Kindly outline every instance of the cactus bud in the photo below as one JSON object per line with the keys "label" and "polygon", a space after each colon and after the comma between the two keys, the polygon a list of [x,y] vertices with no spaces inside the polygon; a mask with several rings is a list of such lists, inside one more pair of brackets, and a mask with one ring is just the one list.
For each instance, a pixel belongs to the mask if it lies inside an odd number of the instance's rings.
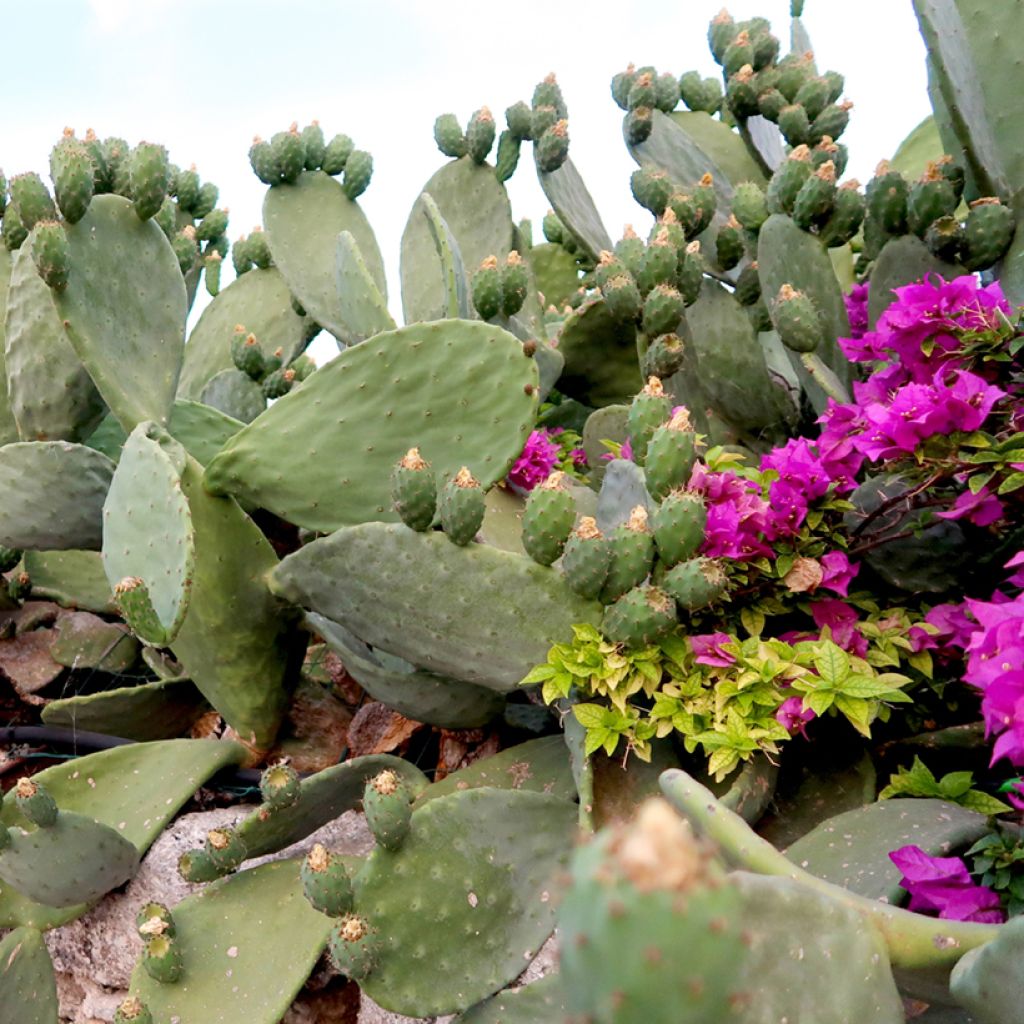
{"label": "cactus bud", "polygon": [[128,163],[131,194],[136,213],[141,220],[147,220],[156,214],[167,196],[171,184],[169,158],[166,149],[161,145],[141,141],[131,152]]}
{"label": "cactus bud", "polygon": [[686,408],[680,408],[669,421],[654,431],[648,444],[646,458],[646,473],[648,489],[652,497],[660,501],[673,489],[684,486],[688,482],[697,457],[698,438],[694,432]]}
{"label": "cactus bud", "polygon": [[59,813],[56,802],[52,796],[41,784],[26,776],[18,779],[14,789],[16,805],[22,815],[39,828],[49,828],[55,824]]}
{"label": "cactus bud", "polygon": [[394,771],[385,770],[368,781],[364,792],[363,807],[367,822],[378,844],[385,849],[393,851],[399,849],[409,832],[412,814],[411,795],[400,777]]}
{"label": "cactus bud", "polygon": [[366,190],[371,180],[373,169],[372,155],[365,151],[353,149],[349,155],[345,164],[342,186],[345,193],[349,199],[354,201]]}
{"label": "cactus bud", "polygon": [[802,353],[813,352],[823,340],[824,330],[821,317],[812,299],[789,284],[783,284],[771,309],[772,321],[783,343],[793,351]]}
{"label": "cactus bud", "polygon": [[465,155],[468,149],[466,136],[461,127],[454,113],[446,113],[437,117],[434,124],[434,139],[439,149],[443,155],[457,159]]}
{"label": "cactus bud", "polygon": [[260,780],[260,790],[262,799],[265,805],[273,810],[280,810],[292,806],[298,802],[301,794],[301,783],[297,772],[289,765],[282,761],[267,768],[263,773]]}
{"label": "cactus bud", "polygon": [[328,949],[332,961],[337,970],[350,979],[357,982],[367,977],[375,968],[378,958],[378,947],[366,918],[351,914],[345,914],[331,932]]}
{"label": "cactus bud", "polygon": [[467,152],[475,164],[483,164],[486,160],[494,143],[496,131],[494,119],[489,109],[485,106],[474,112],[469,121],[466,132]]}
{"label": "cactus bud", "polygon": [[275,133],[270,140],[271,157],[277,172],[278,181],[288,184],[294,183],[302,173],[305,166],[305,150],[302,139],[298,131],[297,124],[293,123],[287,131]]}
{"label": "cactus bud", "polygon": [[300,870],[300,876],[304,894],[314,909],[331,917],[341,917],[352,910],[353,892],[351,881],[342,860],[334,856],[317,842],[307,855]]}
{"label": "cactus bud", "polygon": [[397,464],[392,475],[392,495],[394,507],[405,524],[415,530],[422,532],[430,529],[435,517],[437,504],[436,482],[429,465],[421,456],[418,448],[412,448]]}
{"label": "cactus bud", "polygon": [[321,169],[332,176],[342,173],[345,169],[348,160],[354,149],[354,144],[349,136],[339,133],[332,138],[326,147],[324,157],[321,164]]}
{"label": "cactus bud", "polygon": [[67,285],[70,268],[70,251],[66,233],[62,224],[55,221],[40,221],[31,233],[31,254],[40,277],[51,288],[57,291],[63,290]]}
{"label": "cactus bud", "polygon": [[623,135],[629,145],[634,146],[640,145],[648,139],[653,129],[653,120],[652,107],[640,107],[628,110],[623,120]]}
{"label": "cactus bud", "polygon": [[226,828],[218,828],[209,831],[206,836],[205,851],[216,868],[223,873],[231,872],[237,869],[245,858],[246,854],[244,842],[234,829]]}
{"label": "cactus bud", "polygon": [[146,1005],[135,997],[130,996],[119,1004],[115,1012],[114,1024],[153,1024],[152,1014]]}
{"label": "cactus bud", "polygon": [[528,141],[532,139],[531,128],[531,108],[524,101],[519,101],[506,109],[505,113],[506,123],[512,138],[518,141]]}
{"label": "cactus bud", "polygon": [[482,524],[485,510],[484,494],[483,490],[468,468],[463,466],[454,477],[447,481],[440,495],[439,510],[442,529],[451,541],[460,546],[468,545],[475,537]]}
{"label": "cactus bud", "polygon": [[155,980],[161,983],[170,984],[177,982],[182,977],[183,967],[181,953],[175,941],[165,935],[159,935],[148,940],[142,958],[142,964],[146,972]]}
{"label": "cactus bud", "polygon": [[166,935],[172,939],[177,935],[171,912],[165,905],[158,902],[149,902],[142,906],[136,916],[136,926],[138,933],[144,940],[157,935]]}
{"label": "cactus bud", "polygon": [[[75,139],[73,135],[65,134],[64,138],[55,145],[50,155],[50,174],[58,207],[67,223],[75,223],[84,215],[94,192],[95,168],[87,145]],[[4,203],[0,199],[0,213]]]}
{"label": "cactus bud", "polygon": [[549,128],[545,130],[535,144],[535,156],[538,168],[541,172],[550,173],[562,166],[568,156],[569,142],[567,120],[562,119]]}
{"label": "cactus bud", "polygon": [[326,145],[324,135],[318,121],[315,120],[301,131],[301,138],[305,159],[304,166],[306,170],[316,170],[321,167],[326,151]]}

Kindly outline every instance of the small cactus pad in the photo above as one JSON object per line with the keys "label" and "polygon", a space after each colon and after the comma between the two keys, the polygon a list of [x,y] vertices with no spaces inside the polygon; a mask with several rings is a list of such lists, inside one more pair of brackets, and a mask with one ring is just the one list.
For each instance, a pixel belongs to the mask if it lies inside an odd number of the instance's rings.
{"label": "small cactus pad", "polygon": [[41,932],[31,928],[16,928],[0,940],[0,1003],[5,1024],[52,1024],[59,1019],[56,983],[51,960]]}

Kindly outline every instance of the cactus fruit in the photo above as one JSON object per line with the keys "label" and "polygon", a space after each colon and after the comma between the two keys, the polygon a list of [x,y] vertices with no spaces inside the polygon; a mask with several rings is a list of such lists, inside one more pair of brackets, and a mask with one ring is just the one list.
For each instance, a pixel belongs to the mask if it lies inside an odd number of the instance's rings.
{"label": "cactus fruit", "polygon": [[734,216],[730,215],[729,220],[720,228],[715,242],[716,262],[723,271],[730,271],[739,264],[745,253],[745,246],[742,226]]}
{"label": "cactus fruit", "polygon": [[295,377],[295,371],[287,368],[278,368],[268,373],[261,383],[261,389],[264,397],[271,400],[283,397],[291,390]]}
{"label": "cactus fruit", "polygon": [[623,134],[628,144],[636,146],[641,144],[649,138],[653,129],[653,116],[652,109],[647,106],[629,110],[623,120]]}
{"label": "cactus fruit", "polygon": [[[248,153],[251,168],[261,182],[268,185],[278,184],[279,176],[270,143],[256,136],[253,140]],[[194,213],[194,205],[198,200],[198,191],[199,185],[198,176],[196,176],[195,185],[195,197],[191,199],[189,212]]]}
{"label": "cactus fruit", "polygon": [[39,783],[28,777],[21,777],[14,787],[15,799],[18,809],[23,816],[39,828],[50,828],[57,822],[58,808],[53,796]]}
{"label": "cactus fruit", "polygon": [[611,604],[646,578],[652,567],[655,553],[653,537],[648,526],[648,515],[646,509],[638,505],[632,509],[627,522],[617,527],[609,538],[611,557],[608,573],[598,599],[604,604]]}
{"label": "cactus fruit", "polygon": [[657,217],[662,215],[673,193],[673,184],[665,172],[641,167],[632,173],[630,180],[632,195],[640,205]]}
{"label": "cactus fruit", "polygon": [[735,987],[746,952],[740,894],[716,863],[709,848],[696,840],[690,828],[662,799],[652,799],[640,806],[634,821],[605,832],[577,852],[572,867],[572,883],[559,912],[561,970],[570,1015],[600,1024],[708,1024],[735,1019]]}
{"label": "cactus fruit", "polygon": [[9,184],[12,205],[16,207],[20,221],[26,231],[30,231],[39,221],[52,221],[57,219],[57,210],[48,190],[37,173],[31,172],[13,177]]}
{"label": "cactus fruit", "polygon": [[562,166],[567,158],[569,148],[568,121],[563,118],[545,130],[535,142],[535,155],[538,168],[541,172],[548,173],[553,172]]}
{"label": "cactus fruit", "polygon": [[205,849],[200,848],[186,851],[180,856],[177,865],[180,876],[187,882],[194,884],[211,882],[223,876],[224,872],[215,864],[213,859]]}
{"label": "cactus fruit", "polygon": [[645,467],[647,487],[652,497],[660,501],[673,489],[685,485],[689,478],[697,458],[698,438],[692,427],[686,408],[679,408],[669,421],[655,430],[648,444]]}
{"label": "cactus fruit", "polygon": [[788,283],[782,285],[771,309],[772,321],[783,343],[794,352],[806,353],[815,351],[824,339],[824,328],[821,316],[813,300],[808,295],[795,289]]}
{"label": "cactus fruit", "polygon": [[286,763],[280,762],[267,768],[262,774],[260,781],[260,792],[264,804],[271,810],[281,810],[293,806],[298,800],[301,794],[301,783],[297,771]]}
{"label": "cactus fruit", "polygon": [[314,909],[328,916],[340,918],[351,911],[353,899],[352,883],[342,860],[328,852],[322,844],[316,843],[307,855],[300,870],[300,877],[304,894]]}
{"label": "cactus fruit", "polygon": [[766,193],[766,205],[769,213],[791,213],[797,196],[805,182],[810,178],[813,170],[808,146],[800,145],[795,148],[773,174]]}
{"label": "cactus fruit", "polygon": [[575,503],[571,494],[563,487],[564,473],[556,471],[529,493],[522,519],[522,543],[528,555],[540,565],[550,565],[560,557],[573,528],[575,517]]}
{"label": "cactus fruit", "polygon": [[558,122],[558,112],[553,106],[541,105],[532,108],[530,118],[530,130],[531,138],[536,141],[549,129]]}
{"label": "cactus fruit", "polygon": [[761,115],[770,121],[778,122],[783,111],[789,105],[787,99],[779,89],[773,87],[762,91],[758,96],[758,108]]}
{"label": "cactus fruit", "polygon": [[175,983],[182,977],[183,965],[181,953],[176,942],[166,935],[157,935],[147,941],[141,962],[146,972],[156,981],[167,984]]}
{"label": "cactus fruit", "polygon": [[271,155],[277,171],[278,179],[281,183],[291,184],[295,182],[305,167],[305,149],[297,124],[293,122],[287,131],[275,133],[270,139]]}
{"label": "cactus fruit", "polygon": [[479,481],[474,478],[468,467],[463,466],[445,485],[441,492],[439,502],[439,512],[442,527],[447,537],[456,545],[464,546],[473,541],[482,524],[485,511],[484,493]]}
{"label": "cactus fruit", "polygon": [[247,333],[236,328],[231,343],[231,355],[234,366],[255,381],[259,381],[266,373],[266,369],[264,357],[256,337],[252,332]]}
{"label": "cactus fruit", "polygon": [[326,143],[322,129],[318,121],[314,120],[311,124],[302,129],[301,136],[305,157],[305,170],[316,170],[321,167],[326,151]]}
{"label": "cactus fruit", "polygon": [[473,162],[479,165],[485,162],[495,141],[496,129],[494,119],[489,109],[485,106],[474,112],[469,121],[466,131],[466,138],[467,152]]}
{"label": "cactus fruit", "polygon": [[204,278],[208,294],[212,297],[216,297],[219,293],[220,287],[220,273],[223,263],[223,256],[217,251],[213,251],[203,255],[203,266]]}
{"label": "cactus fruit", "polygon": [[412,814],[412,796],[399,775],[392,770],[385,770],[368,781],[364,792],[363,807],[367,822],[377,842],[382,848],[393,851],[399,849],[409,832]]}
{"label": "cactus fruit", "polygon": [[31,580],[29,574],[25,572],[12,575],[7,581],[7,593],[10,600],[15,602],[19,602],[27,599],[31,592]]}
{"label": "cactus fruit", "polygon": [[501,274],[496,256],[485,257],[472,279],[472,292],[473,304],[479,316],[485,320],[490,320],[498,315],[502,307],[502,287]]}
{"label": "cactus fruit", "polygon": [[23,223],[17,207],[11,204],[5,208],[2,224],[2,231],[5,247],[10,252],[17,250],[24,242],[28,236],[28,232]]}
{"label": "cactus fruit", "polygon": [[130,996],[119,1004],[115,1011],[114,1024],[152,1024],[153,1020],[152,1015],[147,1006],[135,997]]}
{"label": "cactus fruit", "polygon": [[159,646],[166,644],[169,639],[166,629],[161,622],[152,604],[147,585],[140,577],[126,577],[114,586],[114,600],[126,622],[131,626],[133,633],[147,643]]}
{"label": "cactus fruit", "polygon": [[797,102],[784,107],[779,111],[777,120],[779,128],[788,144],[794,147],[808,143],[810,136],[810,119],[805,108]]}
{"label": "cactus fruit", "polygon": [[666,572],[661,579],[660,584],[675,600],[680,607],[692,612],[702,610],[725,594],[728,584],[728,579],[721,565],[717,560],[701,557],[697,557],[678,563]]}
{"label": "cactus fruit", "polygon": [[667,568],[694,556],[704,541],[707,513],[703,498],[697,494],[677,489],[670,492],[655,510],[652,519],[652,528],[659,559]]}
{"label": "cactus fruit", "polygon": [[725,95],[726,103],[734,117],[741,120],[755,116],[760,112],[758,97],[757,80],[753,68],[750,64],[745,64],[729,78]]}
{"label": "cactus fruit", "polygon": [[611,566],[612,552],[609,540],[602,535],[593,517],[582,517],[578,525],[566,541],[562,556],[562,570],[569,587],[580,596],[590,599],[597,598],[605,583]]}
{"label": "cactus fruit", "polygon": [[649,292],[644,302],[641,319],[643,332],[651,337],[674,332],[678,328],[685,309],[684,297],[677,289],[667,284],[659,284]]}
{"label": "cactus fruit", "polygon": [[412,529],[422,532],[430,529],[437,511],[437,493],[435,477],[429,465],[420,455],[418,448],[411,448],[394,468],[392,476],[392,494],[394,507],[404,523]]}
{"label": "cactus fruit", "polygon": [[633,398],[627,417],[626,428],[635,462],[640,466],[644,464],[648,444],[656,429],[670,418],[672,402],[665,392],[660,378],[651,376],[641,391]]}
{"label": "cactus fruit", "polygon": [[345,194],[350,200],[356,200],[368,187],[372,178],[373,162],[371,155],[367,151],[353,149],[349,154],[345,163],[342,187]]}
{"label": "cactus fruit", "polygon": [[506,109],[505,113],[506,123],[511,137],[517,141],[531,141],[531,108],[524,101],[519,101]]}
{"label": "cactus fruit", "polygon": [[70,129],[65,129],[64,136],[54,147],[50,155],[50,175],[53,182],[56,202],[64,219],[69,223],[75,223],[85,214],[94,192],[94,164],[87,146],[75,138]]}
{"label": "cactus fruit", "polygon": [[908,196],[907,217],[908,229],[922,239],[932,223],[942,217],[952,215],[957,208],[958,200],[952,185],[942,174],[938,167],[933,163],[928,166],[920,180],[913,185]]}
{"label": "cactus fruit", "polygon": [[670,377],[676,373],[682,368],[685,356],[685,346],[683,340],[676,334],[665,334],[655,338],[650,344],[642,360],[642,371],[647,378],[652,376],[664,379]]}
{"label": "cactus fruit", "polygon": [[877,167],[874,178],[869,182],[866,192],[867,215],[880,225],[883,230],[889,234],[903,234],[908,230],[907,219],[910,187],[905,178],[897,171],[891,170],[887,161],[882,161]]}
{"label": "cactus fruit", "polygon": [[675,602],[669,594],[655,586],[637,586],[626,593],[612,604],[606,607],[601,628],[605,636],[611,641],[637,647],[650,645],[672,630],[677,623]]}
{"label": "cactus fruit", "polygon": [[521,142],[508,130],[500,132],[495,159],[495,175],[501,183],[510,179],[517,168],[520,154]]}
{"label": "cactus fruit", "polygon": [[506,255],[506,260],[500,274],[501,302],[501,312],[506,317],[511,317],[520,311],[527,297],[529,286],[529,279],[526,266],[518,251],[514,250]]}
{"label": "cactus fruit", "polygon": [[965,244],[965,228],[955,215],[948,215],[938,219],[929,226],[924,237],[925,243],[931,253],[939,259],[951,263],[955,263],[961,259]]}
{"label": "cactus fruit", "polygon": [[802,185],[794,201],[792,215],[794,222],[804,230],[820,227],[830,218],[834,207],[837,190],[835,182],[836,176],[834,164],[830,161],[826,161],[812,173]]}
{"label": "cactus fruit", "polygon": [[141,141],[130,153],[128,163],[131,194],[135,210],[140,219],[145,220],[155,215],[165,200],[171,183],[170,165],[166,149],[160,145]]}
{"label": "cactus fruit", "polygon": [[175,939],[176,931],[171,912],[166,906],[158,902],[149,902],[142,906],[136,916],[136,928],[140,937],[145,940],[158,935],[165,935],[171,939]]}
{"label": "cactus fruit", "polygon": [[683,102],[691,111],[702,111],[712,115],[718,112],[721,106],[723,95],[722,87],[720,81],[714,78],[702,78],[697,71],[683,73],[678,82],[678,91]]}
{"label": "cactus fruit", "polygon": [[760,279],[756,261],[745,266],[736,279],[734,294],[737,301],[743,306],[751,306],[759,300],[762,296]]}
{"label": "cactus fruit", "polygon": [[449,157],[457,159],[467,154],[468,149],[466,136],[454,113],[446,113],[438,116],[434,124],[434,139],[441,153]]}
{"label": "cactus fruit", "polygon": [[328,948],[332,962],[338,971],[347,977],[357,982],[367,977],[377,965],[379,950],[371,928],[365,918],[352,914],[345,914],[331,932]]}
{"label": "cactus fruit", "polygon": [[246,850],[244,842],[234,829],[226,828],[216,828],[208,832],[205,841],[205,851],[219,871],[226,873],[236,870],[246,856]]}
{"label": "cactus fruit", "polygon": [[855,237],[860,229],[865,217],[865,198],[859,190],[859,182],[854,179],[842,184],[836,191],[831,215],[820,231],[820,236],[825,245],[830,248],[845,245]]}
{"label": "cactus fruit", "polygon": [[849,123],[850,111],[853,105],[849,100],[838,104],[829,104],[811,123],[809,137],[811,144],[815,144],[826,136],[834,140],[841,136]]}
{"label": "cactus fruit", "polygon": [[183,275],[187,275],[193,268],[199,255],[199,250],[196,239],[196,229],[191,225],[187,225],[171,239],[172,249],[178,262],[179,268]]}
{"label": "cactus fruit", "polygon": [[557,82],[555,74],[551,71],[541,82],[536,85],[532,95],[532,106],[537,107],[543,105],[553,106],[561,119],[567,115],[567,109],[561,89]]}
{"label": "cactus fruit", "polygon": [[70,268],[70,254],[67,235],[62,224],[55,221],[40,221],[31,233],[31,255],[40,276],[49,287],[58,291],[63,290],[67,285]]}
{"label": "cactus fruit", "polygon": [[964,263],[968,270],[974,271],[993,266],[1006,252],[1014,235],[1015,221],[1011,210],[992,197],[985,197],[972,203],[964,227]]}

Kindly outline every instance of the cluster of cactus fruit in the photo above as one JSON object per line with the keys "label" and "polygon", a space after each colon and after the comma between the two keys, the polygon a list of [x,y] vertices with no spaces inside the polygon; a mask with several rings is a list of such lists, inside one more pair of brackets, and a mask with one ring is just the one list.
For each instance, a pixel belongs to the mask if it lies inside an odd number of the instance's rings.
{"label": "cluster of cactus fruit", "polygon": [[[458,1013],[460,1024],[692,1022],[902,1022],[893,968],[904,992],[968,1008],[982,1024],[1015,1020],[977,996],[1015,957],[1018,928],[936,921],[857,896],[799,870],[726,808],[757,818],[771,794],[772,765],[752,760],[721,803],[681,771],[661,779],[669,802],[644,805],[635,823],[602,830],[570,860],[574,829],[592,832],[651,790],[651,777],[595,773],[571,714],[563,724],[525,701],[519,683],[576,624],[595,626],[623,657],[665,640],[736,596],[726,561],[706,556],[708,505],[691,483],[717,448],[750,459],[802,432],[855,378],[836,341],[850,333],[842,292],[870,280],[874,323],[897,288],[929,273],[996,272],[1013,302],[1024,301],[1015,155],[985,120],[997,114],[998,82],[963,82],[964,57],[937,12],[967,7],[964,0],[917,3],[934,64],[938,134],[922,167],[884,161],[865,190],[845,175],[843,76],[817,70],[796,5],[790,54],[763,19],[714,18],[708,39],[722,78],[630,67],[611,81],[635,171],[629,186],[651,229],[611,239],[569,154],[568,110],[553,74],[507,111],[501,133],[489,108],[437,118],[433,136],[448,161],[426,182],[401,238],[402,327],[389,312],[382,254],[358,200],[370,183],[373,159],[342,133],[328,140],[317,122],[253,140],[249,163],[267,188],[262,224],[230,245],[215,186],[172,164],[163,146],[65,133],[50,155],[51,190],[35,173],[0,181],[3,371],[0,375],[0,476],[8,496],[0,527],[7,606],[41,595],[124,619],[153,667],[172,659],[180,674],[54,702],[63,714],[116,723],[170,708],[169,684],[189,682],[196,706],[217,711],[239,742],[164,738],[99,753],[19,781],[0,809],[0,928],[0,1005],[16,1022],[57,1019],[51,968],[39,932],[69,922],[133,876],[143,853],[193,792],[226,765],[270,762],[310,640],[323,641],[371,697],[439,730],[545,717],[544,734],[432,784],[411,763],[384,754],[352,759],[304,778],[283,761],[263,771],[259,806],[233,828],[215,828],[178,862],[184,880],[207,887],[174,908],[143,906],[136,924],[143,954],[117,1018],[123,1024],[276,1024],[322,954],[387,1010],[417,1016]],[[359,806],[377,843],[362,861],[314,845],[306,856],[246,869],[245,861],[282,850]],[[547,469],[525,494],[513,471],[536,428],[580,434],[588,479]],[[528,222],[515,223],[505,187],[528,140],[550,210],[536,243]],[[560,885],[561,973],[516,989],[520,970],[552,933]],[[222,1007],[209,951],[231,947],[241,997]],[[318,370],[304,350],[321,330],[335,337],[341,354]],[[936,850],[957,833],[943,804],[930,810]],[[186,321],[202,274],[211,300],[186,336]],[[445,922],[445,948],[429,958],[431,915]],[[222,265],[230,253],[235,278],[221,287]]]}

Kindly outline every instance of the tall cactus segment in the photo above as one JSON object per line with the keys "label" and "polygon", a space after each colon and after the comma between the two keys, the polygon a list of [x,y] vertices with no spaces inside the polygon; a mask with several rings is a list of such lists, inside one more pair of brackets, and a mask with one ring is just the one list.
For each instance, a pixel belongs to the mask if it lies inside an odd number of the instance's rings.
{"label": "tall cactus segment", "polygon": [[466,272],[458,242],[443,216],[436,202],[429,193],[425,192],[419,197],[441,265],[445,294],[444,315],[448,318],[470,319],[472,315],[472,306]]}
{"label": "tall cactus segment", "polygon": [[177,386],[182,357],[186,311],[185,287],[177,261],[164,233],[155,223],[139,220],[131,203],[121,196],[105,195],[95,197],[82,219],[67,228],[71,267],[67,287],[52,294],[72,345],[111,411],[128,431],[144,419],[166,424]]}
{"label": "tall cactus segment", "polygon": [[543,171],[538,164],[538,179],[544,192],[561,221],[592,261],[597,262],[601,252],[612,248],[612,242],[582,176],[569,157],[558,168],[552,171]]}
{"label": "tall cactus segment", "polygon": [[[542,661],[550,645],[571,635],[572,623],[599,622],[600,607],[573,595],[558,573],[521,556],[480,545],[458,548],[439,533],[418,534],[401,524],[367,523],[316,541],[286,558],[271,576],[271,585],[278,595],[344,624],[366,642],[446,676],[503,691],[513,690],[532,665]],[[515,635],[515,645],[500,641]]]}
{"label": "tall cactus segment", "polygon": [[386,297],[386,284],[382,259],[374,233],[358,203],[346,194],[342,185],[322,171],[306,171],[292,184],[273,185],[264,199],[263,213],[266,235],[275,264],[291,290],[314,320],[343,341],[348,335],[337,289],[336,268],[337,237],[343,231],[350,232],[381,295]]}
{"label": "tall cactus segment", "polygon": [[349,231],[342,231],[338,236],[336,252],[336,271],[337,291],[341,312],[339,324],[345,328],[345,336],[338,339],[345,345],[356,344],[376,334],[395,329],[396,325],[388,311],[385,299],[360,251],[354,235]]}
{"label": "tall cactus segment", "polygon": [[106,406],[70,343],[54,304],[51,292],[37,272],[28,247],[23,246],[14,256],[7,299],[4,340],[7,387],[12,411],[21,440],[58,440],[81,441],[86,439],[106,413]]}
{"label": "tall cactus segment", "polygon": [[308,529],[329,532],[342,526],[376,519],[393,520],[389,478],[393,465],[412,447],[417,447],[441,477],[469,464],[485,489],[504,477],[523,447],[535,419],[537,379],[535,362],[524,354],[523,345],[500,328],[477,322],[451,320],[414,325],[375,337],[340,354],[232,439],[207,468],[206,484],[215,494],[228,492]]}
{"label": "tall cactus segment", "polygon": [[0,1005],[3,1009],[5,1024],[55,1024],[58,1020],[58,1004],[56,984],[52,963],[42,936],[37,930],[30,928],[17,928],[4,937],[0,944]]}
{"label": "tall cactus segment", "polygon": [[[381,946],[377,965],[361,983],[362,989],[383,1007],[398,1013],[428,1015],[461,1011],[502,989],[515,978],[546,939],[554,926],[553,882],[566,863],[577,808],[567,801],[547,794],[485,789],[464,791],[431,801],[414,812],[409,835],[397,850],[376,849],[355,881],[355,908],[377,933]],[[438,944],[429,939],[428,919],[445,921],[445,942]],[[437,868],[437,849],[447,850],[443,871]]]}
{"label": "tall cactus segment", "polygon": [[177,1020],[181,1024],[276,1024],[286,1012],[323,951],[332,922],[312,908],[303,895],[299,880],[300,860],[288,860],[265,865],[219,881],[173,908],[174,943],[181,955],[181,980],[167,985],[151,978],[140,963],[132,975],[131,994],[147,1006],[155,1022]]}
{"label": "tall cactus segment", "polygon": [[[8,393],[5,372],[0,383],[0,443],[7,443],[19,439],[18,428],[13,413]],[[12,254],[5,246],[0,246],[0,308],[6,308],[8,300],[8,289],[12,271]],[[0,318],[0,342],[4,342],[0,347],[5,347],[5,334],[6,330],[4,320]],[[3,213],[2,206],[3,188],[0,184],[0,213]],[[7,222],[5,216],[3,221],[5,228]],[[0,351],[0,359],[4,356]]]}

